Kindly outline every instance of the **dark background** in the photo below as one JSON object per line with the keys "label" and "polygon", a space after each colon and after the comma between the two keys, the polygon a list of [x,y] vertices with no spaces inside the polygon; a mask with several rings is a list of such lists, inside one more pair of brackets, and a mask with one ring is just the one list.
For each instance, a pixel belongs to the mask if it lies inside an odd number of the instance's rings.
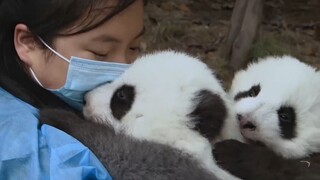
{"label": "dark background", "polygon": [[[228,62],[219,56],[219,50],[222,48],[230,26],[230,21],[235,0],[149,0],[146,10],[146,26],[147,30],[146,39],[146,46],[148,51],[171,48],[188,52],[201,57],[203,61],[213,68],[222,79],[225,87],[229,87],[234,71],[228,68]],[[263,19],[258,39],[252,46],[249,56],[246,61],[248,62],[257,58],[272,54],[278,55],[285,54],[289,54],[317,67],[320,67],[320,0],[265,0],[264,4]]]}

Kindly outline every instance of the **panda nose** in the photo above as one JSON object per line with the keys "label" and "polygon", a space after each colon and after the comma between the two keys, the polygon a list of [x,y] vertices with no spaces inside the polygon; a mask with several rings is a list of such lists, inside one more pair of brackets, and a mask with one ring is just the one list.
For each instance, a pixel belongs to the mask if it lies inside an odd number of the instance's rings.
{"label": "panda nose", "polygon": [[237,114],[237,118],[239,122],[239,124],[241,129],[245,129],[253,131],[256,129],[256,125],[251,121],[249,116],[245,114],[246,115],[241,114]]}

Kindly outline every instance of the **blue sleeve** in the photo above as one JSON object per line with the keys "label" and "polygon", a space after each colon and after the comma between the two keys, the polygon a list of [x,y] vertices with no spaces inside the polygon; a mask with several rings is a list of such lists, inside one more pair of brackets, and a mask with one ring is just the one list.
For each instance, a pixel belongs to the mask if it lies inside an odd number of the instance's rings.
{"label": "blue sleeve", "polygon": [[90,150],[75,139],[67,134],[53,127],[46,125],[39,127],[37,115],[37,110],[27,104],[22,105],[23,103],[18,100],[10,98],[9,99],[2,95],[0,90],[0,178],[8,180],[15,179],[50,179],[54,180],[69,179],[75,180],[82,179],[89,179],[110,180],[112,179],[104,167]]}

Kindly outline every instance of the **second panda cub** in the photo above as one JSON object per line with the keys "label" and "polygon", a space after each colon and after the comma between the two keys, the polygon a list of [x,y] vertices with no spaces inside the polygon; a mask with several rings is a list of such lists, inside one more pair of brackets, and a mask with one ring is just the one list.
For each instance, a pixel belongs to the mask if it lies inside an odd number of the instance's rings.
{"label": "second panda cub", "polygon": [[261,142],[274,151],[286,158],[301,158],[320,151],[320,73],[314,68],[290,56],[284,56],[282,57],[270,57],[262,59],[255,63],[250,64],[247,69],[239,71],[235,76],[231,86],[230,93],[236,102],[235,107],[240,125],[241,132],[246,139]]}
{"label": "second panda cub", "polygon": [[224,139],[235,139],[242,140],[235,113],[232,109],[232,105],[226,93],[212,71],[204,63],[197,59],[186,54],[172,51],[164,51],[144,56],[135,61],[131,67],[119,78],[113,82],[102,86],[89,93],[86,97],[86,105],[84,109],[84,115],[88,118],[103,123],[107,123],[113,127],[118,131],[124,132],[132,137],[169,145],[193,156],[198,159],[200,164],[214,174],[220,179],[239,179],[219,168],[214,159],[212,152],[212,147],[211,143]]}

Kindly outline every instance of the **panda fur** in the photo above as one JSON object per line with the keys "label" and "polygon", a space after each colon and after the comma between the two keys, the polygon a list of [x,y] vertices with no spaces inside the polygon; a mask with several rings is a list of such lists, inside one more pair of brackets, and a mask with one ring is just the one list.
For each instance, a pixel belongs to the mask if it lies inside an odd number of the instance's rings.
{"label": "panda fur", "polygon": [[149,54],[142,57],[135,61],[132,65],[122,76],[111,83],[102,86],[94,90],[86,95],[86,105],[84,108],[84,114],[86,118],[98,122],[107,124],[115,128],[116,132],[121,132],[138,139],[150,141],[171,146],[189,154],[196,158],[202,165],[214,174],[220,179],[238,179],[217,166],[212,154],[212,147],[211,143],[226,139],[234,139],[243,140],[239,130],[238,125],[232,103],[228,96],[215,76],[214,72],[205,64],[198,59],[183,53],[172,51],[161,51],[155,53]]}

